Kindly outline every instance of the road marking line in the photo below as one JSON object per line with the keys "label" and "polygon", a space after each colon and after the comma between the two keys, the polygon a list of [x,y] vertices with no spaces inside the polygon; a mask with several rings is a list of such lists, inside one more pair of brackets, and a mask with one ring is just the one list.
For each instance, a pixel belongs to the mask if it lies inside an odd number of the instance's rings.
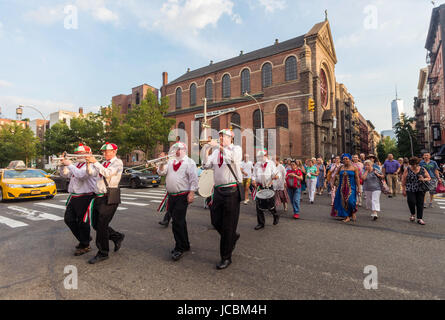
{"label": "road marking line", "polygon": [[15,215],[23,216],[25,218],[32,221],[39,221],[46,220],[59,221],[64,219],[60,217],[59,216],[38,211],[17,206],[8,206],[8,209],[15,211],[20,212],[20,214],[15,213]]}
{"label": "road marking line", "polygon": [[[66,206],[57,205],[49,203],[35,203],[35,205],[39,205],[54,208],[64,210],[66,210]],[[120,211],[126,210],[129,208],[122,207],[118,207],[117,210]],[[60,201],[63,202],[67,202],[65,201]],[[129,204],[131,204],[130,202]]]}
{"label": "road marking line", "polygon": [[160,190],[158,191],[139,192],[135,192],[133,193],[145,195],[148,194],[161,194],[159,193],[163,194],[161,193],[165,194],[167,192],[164,190]]}
{"label": "road marking line", "polygon": [[162,203],[162,201],[160,200],[152,200],[149,202],[156,203]]}
{"label": "road marking line", "polygon": [[148,206],[148,204],[145,204],[133,202],[125,202],[123,201],[120,203],[125,204],[139,206]]}
{"label": "road marking line", "polygon": [[4,224],[12,228],[16,228],[21,227],[28,226],[28,224],[18,221],[1,216],[0,217],[0,223]]}
{"label": "road marking line", "polygon": [[[160,196],[149,196],[135,195],[131,195],[138,198],[156,199],[158,199],[163,200],[165,196],[166,195]],[[123,195],[126,196],[128,195]]]}

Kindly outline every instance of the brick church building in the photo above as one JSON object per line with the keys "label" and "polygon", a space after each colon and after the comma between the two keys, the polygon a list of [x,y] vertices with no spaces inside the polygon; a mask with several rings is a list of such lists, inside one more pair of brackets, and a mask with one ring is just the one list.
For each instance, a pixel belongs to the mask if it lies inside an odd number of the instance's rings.
{"label": "brick church building", "polygon": [[[197,121],[203,121],[203,98],[207,97],[208,102],[207,106],[209,115],[225,114],[208,123],[217,131],[229,127],[247,129],[259,129],[263,123],[264,129],[276,129],[276,154],[283,157],[306,158],[316,156],[327,158],[344,151],[343,122],[339,120],[342,115],[339,87],[335,75],[337,59],[329,21],[326,20],[313,26],[311,30],[304,35],[282,42],[276,40],[274,45],[248,53],[241,52],[239,56],[203,67],[186,73],[173,81],[168,82],[168,75],[164,71],[161,95],[169,97],[170,105],[168,116],[176,120],[176,128],[184,129],[187,133],[186,143],[196,146],[201,129]],[[311,96],[315,101],[315,112],[308,111],[308,100]],[[246,136],[241,136],[239,142],[245,151],[249,142]],[[268,142],[266,134],[266,148]]]}

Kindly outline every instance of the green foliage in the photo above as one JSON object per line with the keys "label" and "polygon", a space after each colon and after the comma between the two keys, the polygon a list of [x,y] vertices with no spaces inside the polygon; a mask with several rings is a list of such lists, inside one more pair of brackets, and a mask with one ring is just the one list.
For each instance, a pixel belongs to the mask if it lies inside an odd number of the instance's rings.
{"label": "green foliage", "polygon": [[78,141],[72,132],[70,128],[64,123],[61,121],[57,123],[45,132],[45,139],[44,148],[46,156],[53,155],[58,155],[66,151],[71,154],[75,146]]}
{"label": "green foliage", "polygon": [[388,135],[381,140],[377,146],[377,151],[378,155],[377,156],[379,160],[383,163],[386,159],[388,155],[389,154],[393,154],[395,158],[398,158],[399,156],[398,152],[397,143],[395,139],[391,139]]}
{"label": "green foliage", "polygon": [[77,143],[82,143],[87,145],[96,153],[101,147],[105,143],[104,138],[104,123],[100,115],[91,113],[84,118],[75,118],[70,121],[71,130],[71,134]]}
{"label": "green foliage", "polygon": [[146,99],[143,100],[140,105],[134,106],[127,116],[123,128],[125,142],[130,149],[138,149],[144,151],[148,160],[154,156],[155,148],[158,144],[163,144],[168,142],[168,134],[175,121],[165,117],[168,109],[168,98],[162,98],[160,102],[152,92],[148,92]]}
{"label": "green foliage", "polygon": [[37,153],[38,139],[34,135],[33,131],[29,128],[24,128],[15,122],[11,123],[13,124],[3,126],[0,130],[0,167],[6,167],[10,161],[17,160],[22,160],[28,165],[32,159],[36,157]]}
{"label": "green foliage", "polygon": [[417,142],[417,131],[413,129],[414,118],[408,118],[404,113],[399,121],[395,126],[395,132],[397,139],[397,146],[398,152],[400,157],[412,157],[411,148],[411,142],[412,144],[412,151],[414,156],[420,155],[420,147]]}

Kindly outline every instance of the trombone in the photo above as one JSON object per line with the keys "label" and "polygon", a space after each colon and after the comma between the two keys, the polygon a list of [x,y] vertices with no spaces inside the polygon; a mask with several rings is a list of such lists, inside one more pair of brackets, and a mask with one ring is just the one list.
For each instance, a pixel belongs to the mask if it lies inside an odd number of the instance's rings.
{"label": "trombone", "polygon": [[130,171],[136,172],[140,172],[146,169],[153,167],[154,165],[159,163],[159,164],[167,162],[169,159],[170,158],[174,158],[174,156],[166,156],[158,158],[151,160],[149,160],[145,161],[145,163],[126,169],[125,169],[124,173],[126,174],[130,173]]}

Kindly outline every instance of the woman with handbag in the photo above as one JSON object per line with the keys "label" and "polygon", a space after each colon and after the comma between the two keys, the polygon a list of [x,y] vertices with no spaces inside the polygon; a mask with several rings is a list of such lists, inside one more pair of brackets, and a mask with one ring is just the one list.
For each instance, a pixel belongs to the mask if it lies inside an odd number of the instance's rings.
{"label": "woman with handbag", "polygon": [[362,177],[363,181],[363,189],[366,195],[366,208],[372,210],[371,217],[374,221],[378,219],[378,212],[380,212],[380,203],[381,187],[380,180],[384,178],[383,173],[373,168],[371,160],[366,160],[364,164],[364,173]]}
{"label": "woman with handbag", "polygon": [[405,171],[402,177],[402,190],[403,194],[407,199],[408,204],[411,214],[410,221],[414,222],[416,218],[416,207],[417,209],[417,223],[421,225],[425,225],[423,218],[423,208],[425,193],[428,187],[427,182],[431,180],[427,170],[419,165],[420,159],[416,157],[412,157],[409,161],[409,167]]}
{"label": "woman with handbag", "polygon": [[294,218],[299,219],[300,206],[301,192],[301,183],[303,179],[303,175],[302,171],[298,167],[296,161],[291,161],[291,170],[288,170],[286,176],[286,182],[288,194],[293,208]]}

